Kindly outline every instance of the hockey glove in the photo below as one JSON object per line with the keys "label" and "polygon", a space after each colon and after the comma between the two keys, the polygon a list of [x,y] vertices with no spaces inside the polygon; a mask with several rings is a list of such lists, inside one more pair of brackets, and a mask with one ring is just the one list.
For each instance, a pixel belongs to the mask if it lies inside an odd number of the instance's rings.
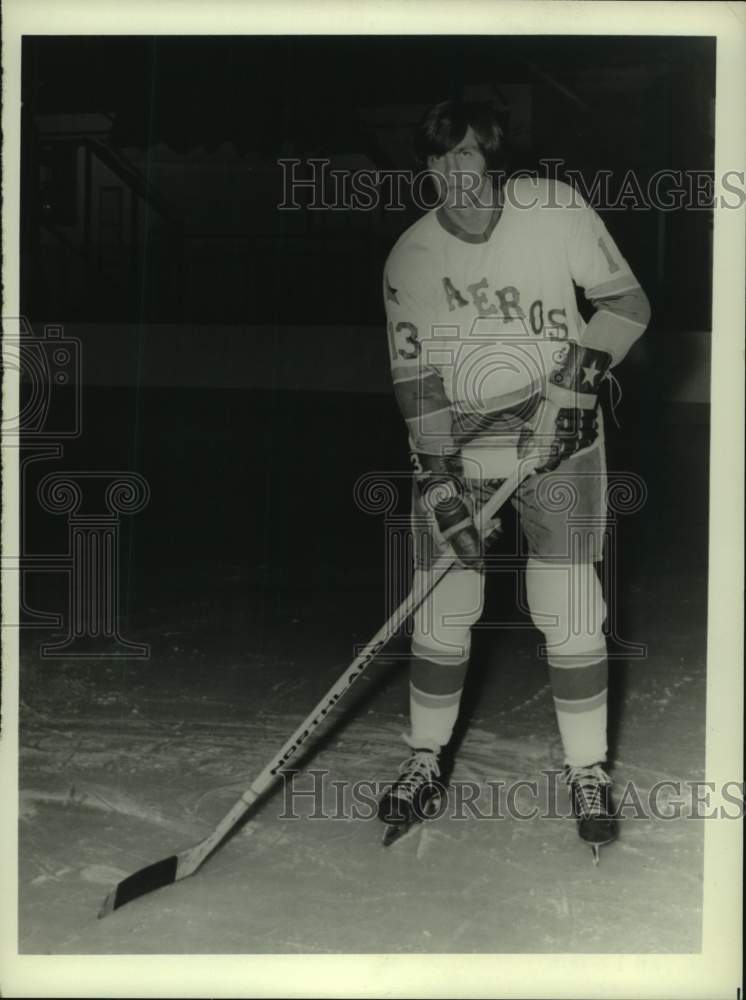
{"label": "hockey glove", "polygon": [[418,461],[417,482],[424,507],[433,513],[441,538],[453,548],[460,565],[464,568],[480,571],[484,568],[482,541],[475,526],[470,508],[465,497],[466,492],[460,459],[456,456],[442,456],[419,454]]}
{"label": "hockey glove", "polygon": [[549,375],[545,389],[545,401],[540,419],[534,430],[534,441],[545,460],[535,471],[544,472],[555,470],[562,461],[594,443],[598,433],[597,407],[599,386],[611,363],[611,354],[568,341],[560,346],[554,356],[556,366]]}

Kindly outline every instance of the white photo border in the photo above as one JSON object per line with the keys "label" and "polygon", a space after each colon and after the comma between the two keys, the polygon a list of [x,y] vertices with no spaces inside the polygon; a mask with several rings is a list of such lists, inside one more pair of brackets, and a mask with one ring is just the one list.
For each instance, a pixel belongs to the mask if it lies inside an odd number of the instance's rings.
{"label": "white photo border", "polygon": [[[0,990],[4,996],[77,997],[597,997],[734,998],[741,984],[741,823],[709,821],[705,837],[703,950],[697,955],[553,955],[133,956],[30,956],[17,953],[17,740],[18,736],[17,629],[3,628],[1,779],[5,806],[0,819],[3,850],[0,901]],[[487,25],[497,34],[712,36],[717,39],[716,178],[733,169],[743,171],[746,155],[744,120],[746,12],[745,3],[656,3],[463,0],[459,2],[378,0],[268,2],[264,0],[164,0],[159,4],[137,0],[4,0],[2,24],[3,92],[3,315],[19,315],[19,237],[20,59],[23,34],[165,35],[262,34],[484,34]],[[721,787],[725,781],[743,780],[743,464],[744,212],[719,208],[715,212],[713,301],[706,779]],[[18,527],[15,487],[17,448],[3,448],[3,549],[11,551]],[[13,621],[18,602],[17,574],[3,574],[3,621]],[[18,395],[12,372],[6,372],[3,389],[6,413],[17,407]]]}

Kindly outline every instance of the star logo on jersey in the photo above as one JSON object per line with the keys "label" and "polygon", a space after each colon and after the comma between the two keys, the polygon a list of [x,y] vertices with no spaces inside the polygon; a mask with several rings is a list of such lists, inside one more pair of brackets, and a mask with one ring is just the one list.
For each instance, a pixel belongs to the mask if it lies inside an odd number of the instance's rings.
{"label": "star logo on jersey", "polygon": [[588,383],[591,387],[595,387],[595,381],[601,371],[596,366],[595,361],[593,361],[591,365],[587,367],[583,367],[582,370],[584,374],[583,383]]}
{"label": "star logo on jersey", "polygon": [[398,289],[393,288],[387,278],[386,281],[386,301],[391,301],[396,304],[400,304],[398,297]]}

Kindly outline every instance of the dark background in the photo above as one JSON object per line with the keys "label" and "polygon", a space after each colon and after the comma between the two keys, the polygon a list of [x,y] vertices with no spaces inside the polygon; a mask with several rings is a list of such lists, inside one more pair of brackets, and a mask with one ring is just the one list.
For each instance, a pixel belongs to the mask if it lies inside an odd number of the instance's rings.
{"label": "dark background", "polygon": [[[560,158],[590,182],[596,170],[612,171],[612,188],[632,168],[643,181],[658,169],[713,169],[715,41],[707,38],[515,37],[25,38],[23,48],[21,303],[37,337],[53,322],[81,342],[82,384],[49,392],[82,394],[82,435],[65,442],[62,456],[29,465],[23,502],[27,551],[41,555],[65,551],[66,521],[41,510],[33,498],[39,476],[64,469],[128,469],[144,475],[152,491],[145,511],[122,521],[121,613],[134,624],[149,608],[180,605],[205,592],[225,596],[226,609],[257,599],[282,618],[297,591],[333,606],[335,593],[357,588],[373,622],[384,606],[383,519],[359,511],[352,497],[357,477],[377,469],[401,474],[407,467],[406,436],[389,388],[380,283],[382,263],[395,239],[418,216],[417,210],[359,212],[277,211],[282,179],[278,157],[328,157],[333,164],[399,169],[414,167],[406,137],[426,105],[452,95],[494,99],[503,110],[514,169],[536,167],[542,158]],[[648,509],[620,524],[622,560],[631,581],[647,559],[706,578],[708,409],[711,294],[711,211],[607,211],[598,209],[651,299],[652,325],[618,372],[624,388],[619,430],[610,429],[610,469],[635,471],[649,484]],[[25,598],[30,609],[60,609],[65,582],[60,573],[26,573]],[[400,485],[400,511],[407,509],[407,487]],[[26,456],[41,438],[28,434]]]}
{"label": "dark background", "polygon": [[[356,157],[381,170],[413,168],[407,133],[428,105],[452,95],[491,98],[504,107],[514,169],[535,169],[543,158],[561,159],[590,182],[596,171],[611,171],[615,188],[630,169],[643,183],[657,169],[712,170],[714,147],[714,40],[704,38],[544,37],[477,38],[467,37],[26,38],[23,53],[24,124],[23,285],[25,311],[39,319],[236,323],[372,324],[380,321],[379,270],[393,239],[418,215],[413,205],[403,212],[276,212],[283,183],[278,158]],[[84,297],[57,285],[45,269],[39,226],[58,231],[73,198],[75,168],[64,160],[75,142],[48,142],[47,116],[96,113],[111,119],[104,145],[123,155],[158,196],[136,254],[149,259],[132,280],[125,253],[118,272],[110,266]],[[706,329],[710,314],[709,212],[614,211],[607,220],[656,305],[656,328]],[[202,279],[191,288],[185,278],[201,276],[189,267],[198,255]],[[106,235],[92,231],[84,248],[93,257],[91,244]],[[209,243],[209,262],[194,247]],[[160,260],[161,243],[168,242],[167,260]],[[53,169],[39,182],[50,157]]]}

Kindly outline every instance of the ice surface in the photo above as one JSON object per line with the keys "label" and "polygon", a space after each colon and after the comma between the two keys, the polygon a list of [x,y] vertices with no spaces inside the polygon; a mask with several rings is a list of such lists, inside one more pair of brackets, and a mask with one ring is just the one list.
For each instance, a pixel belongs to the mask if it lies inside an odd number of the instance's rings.
{"label": "ice surface", "polygon": [[[603,849],[597,869],[570,819],[458,818],[446,814],[385,850],[376,819],[310,818],[311,800],[299,800],[300,819],[281,818],[287,802],[278,788],[194,876],[131,903],[99,922],[95,914],[103,896],[122,876],[199,841],[211,830],[344,666],[345,646],[329,634],[312,642],[289,636],[275,650],[236,663],[224,640],[202,636],[212,658],[223,658],[210,674],[188,670],[165,652],[140,675],[109,671],[58,674],[55,682],[28,692],[22,708],[20,874],[20,948],[28,953],[541,952],[683,952],[700,950],[703,824],[691,818],[626,820],[618,842]],[[545,666],[533,661],[533,646],[521,634],[501,641],[501,652],[486,658],[458,755],[454,779],[477,784],[482,804],[490,783],[530,779],[562,764]],[[663,778],[684,782],[703,776],[705,661],[690,645],[684,657],[653,650],[646,660],[628,666],[615,711],[615,786],[630,780],[643,793]],[[342,704],[301,762],[306,770],[327,770],[326,781],[390,780],[407,749],[399,736],[406,727],[406,678],[401,666],[377,664],[348,705]],[[77,677],[80,698],[66,704],[60,693]]]}

